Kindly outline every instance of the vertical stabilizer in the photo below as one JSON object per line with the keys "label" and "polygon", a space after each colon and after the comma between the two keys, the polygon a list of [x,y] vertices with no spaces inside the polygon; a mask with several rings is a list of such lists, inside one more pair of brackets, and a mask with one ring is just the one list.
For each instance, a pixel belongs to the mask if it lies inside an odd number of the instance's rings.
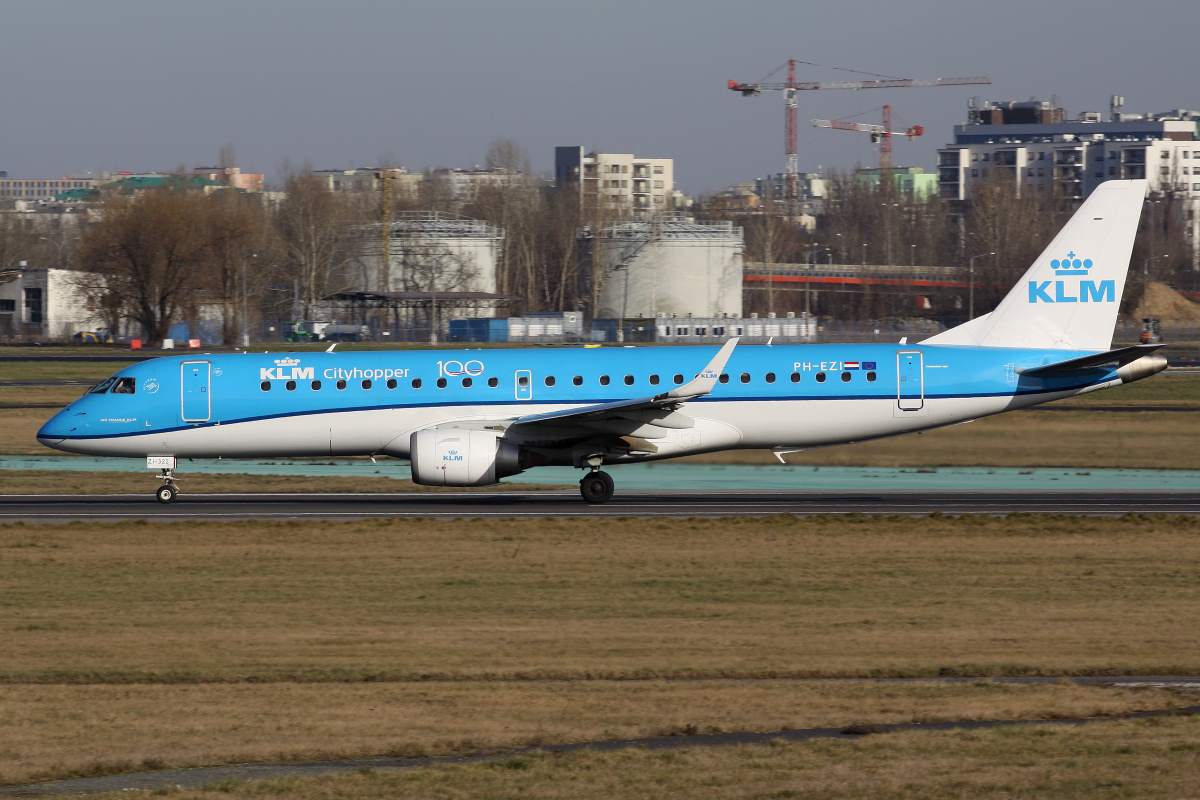
{"label": "vertical stabilizer", "polygon": [[1107,350],[1111,343],[1147,185],[1145,180],[1103,182],[1089,197],[993,312],[925,340],[924,344],[1088,350]]}

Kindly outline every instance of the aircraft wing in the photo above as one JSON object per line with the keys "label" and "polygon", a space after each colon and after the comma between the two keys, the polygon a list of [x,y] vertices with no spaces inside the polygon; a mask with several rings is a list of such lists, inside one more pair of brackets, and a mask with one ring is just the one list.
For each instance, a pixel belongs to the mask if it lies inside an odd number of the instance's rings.
{"label": "aircraft wing", "polygon": [[689,382],[658,395],[612,402],[525,416],[512,420],[512,426],[522,426],[553,421],[572,423],[596,423],[608,418],[648,410],[670,410],[682,403],[711,393],[720,375],[740,339],[736,337],[728,340],[710,362]]}
{"label": "aircraft wing", "polygon": [[1106,352],[1067,360],[1046,365],[1016,369],[1016,373],[1035,377],[1063,372],[1072,372],[1112,364],[1122,366],[1150,354],[1164,346],[1163,344],[1147,344],[1114,349]]}

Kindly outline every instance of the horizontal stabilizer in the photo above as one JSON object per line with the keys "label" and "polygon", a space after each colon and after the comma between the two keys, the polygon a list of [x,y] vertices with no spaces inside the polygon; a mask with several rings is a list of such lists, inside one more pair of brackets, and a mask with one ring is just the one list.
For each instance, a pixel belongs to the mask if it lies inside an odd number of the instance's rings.
{"label": "horizontal stabilizer", "polygon": [[1152,353],[1161,348],[1163,344],[1148,344],[1120,348],[1097,354],[1079,357],[1051,364],[1028,368],[1019,368],[1015,371],[1020,374],[1035,377],[1056,373],[1077,371],[1112,364],[1122,366]]}

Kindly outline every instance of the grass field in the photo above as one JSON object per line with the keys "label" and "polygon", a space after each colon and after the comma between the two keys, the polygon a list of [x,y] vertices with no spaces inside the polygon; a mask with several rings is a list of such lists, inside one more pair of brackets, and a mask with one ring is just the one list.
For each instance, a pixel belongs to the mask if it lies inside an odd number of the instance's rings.
{"label": "grass field", "polygon": [[1015,728],[966,733],[902,733],[873,736],[854,741],[822,741],[658,752],[633,750],[610,753],[532,754],[493,762],[395,772],[371,770],[319,778],[220,783],[198,791],[167,789],[154,793],[183,800],[290,797],[299,800],[357,800],[361,798],[525,798],[535,800],[696,798],[700,800],[750,800],[872,798],[883,800],[957,800],[964,798],[1060,798],[1064,800],[1104,800],[1120,798],[1195,798],[1195,777],[1200,768],[1195,719],[1157,719],[1068,728]]}
{"label": "grass field", "polygon": [[[475,525],[451,521],[320,523],[201,523],[0,527],[0,779],[7,783],[178,765],[461,752],[531,744],[678,733],[951,719],[1095,716],[1194,703],[1196,698],[1155,690],[1123,690],[1067,685],[805,683],[785,677],[1046,674],[1194,674],[1200,671],[1200,521],[1189,518],[933,517],[924,519],[839,517],[663,521],[512,521]],[[808,750],[796,751],[760,776],[777,789],[873,761],[884,786],[916,765],[927,746],[914,739],[910,754],[876,761],[904,736],[888,736],[849,747],[822,768],[786,775]],[[392,785],[417,778],[355,776],[346,796],[472,796],[493,767],[477,766],[418,779],[454,782],[464,794],[434,784]],[[602,762],[630,780],[654,763],[627,754],[530,761],[582,796],[616,796],[587,777]],[[734,751],[676,757],[704,766],[677,771],[664,761],[663,785],[696,779],[699,768],[731,797],[722,777],[741,756]],[[1035,752],[992,757],[966,733],[950,735],[964,759],[979,759],[979,775],[1006,775],[1012,758],[1042,764]],[[1197,757],[1200,725],[1184,720],[1170,737],[1192,749],[1162,747],[1160,781]],[[1076,755],[1065,738],[1063,759],[1076,761],[1081,777],[1107,752],[1101,744]]]}

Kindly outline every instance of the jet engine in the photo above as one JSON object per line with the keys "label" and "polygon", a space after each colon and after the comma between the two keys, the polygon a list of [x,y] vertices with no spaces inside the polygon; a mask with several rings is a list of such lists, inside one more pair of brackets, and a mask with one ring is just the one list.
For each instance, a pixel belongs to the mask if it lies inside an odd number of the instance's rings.
{"label": "jet engine", "polygon": [[417,484],[431,486],[480,486],[494,484],[501,478],[520,473],[524,468],[520,462],[520,446],[504,440],[500,432],[437,427],[418,431],[412,434],[410,440],[411,478]]}

